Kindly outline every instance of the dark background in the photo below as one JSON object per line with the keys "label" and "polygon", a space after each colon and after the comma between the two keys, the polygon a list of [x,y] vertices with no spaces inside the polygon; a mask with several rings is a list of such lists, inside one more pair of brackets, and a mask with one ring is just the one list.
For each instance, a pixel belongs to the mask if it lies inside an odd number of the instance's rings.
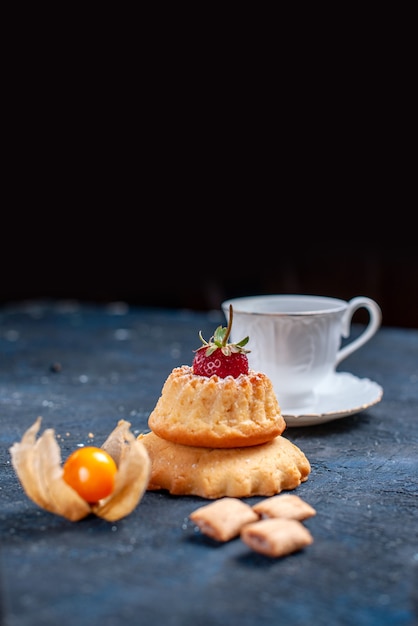
{"label": "dark background", "polygon": [[[343,210],[334,219],[342,224],[333,226],[321,212],[313,209],[311,215],[304,215],[304,209],[295,209],[297,220],[288,218],[278,209],[264,207],[264,202],[260,200],[258,209],[250,201],[245,208],[208,210],[200,207],[187,216],[177,209],[171,209],[172,213],[157,210],[158,219],[152,218],[152,209],[145,207],[140,211],[127,212],[109,204],[104,215],[87,209],[85,214],[72,210],[51,212],[47,215],[35,211],[30,224],[23,216],[20,224],[14,222],[7,244],[2,250],[2,278],[0,292],[0,305],[30,299],[74,299],[99,303],[122,301],[135,305],[191,308],[197,310],[218,309],[224,299],[236,296],[271,293],[307,293],[334,296],[346,299],[363,294],[375,299],[382,308],[384,326],[418,327],[418,256],[411,225],[397,223],[389,234],[379,223],[380,217],[368,228],[356,211],[350,214]],[[364,321],[365,312],[357,312],[357,321]]]}
{"label": "dark background", "polygon": [[0,305],[27,299],[60,298],[99,302],[122,300],[135,305],[219,309],[222,300],[235,296],[271,293],[309,293],[344,298],[365,295],[375,299],[382,308],[384,326],[418,327],[418,275],[415,95],[409,38],[390,39],[383,31],[372,47],[365,31],[362,52],[354,57],[351,39],[334,53],[319,43],[310,54],[295,54],[284,63],[269,53],[270,64],[245,45],[238,56],[201,54],[199,69],[191,52],[179,44],[174,54],[155,55],[154,62],[123,54],[129,43],[116,56],[108,43],[96,54],[74,55],[73,47],[55,56],[42,42],[19,57],[9,77],[4,118],[0,263]]}

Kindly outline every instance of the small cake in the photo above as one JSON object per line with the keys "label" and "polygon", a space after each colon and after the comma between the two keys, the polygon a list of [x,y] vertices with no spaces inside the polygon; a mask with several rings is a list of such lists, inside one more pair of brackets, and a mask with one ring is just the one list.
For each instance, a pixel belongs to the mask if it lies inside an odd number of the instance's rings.
{"label": "small cake", "polygon": [[272,383],[266,374],[249,369],[248,374],[241,374],[236,378],[230,375],[223,379],[215,374],[209,377],[194,374],[190,366],[184,365],[174,369],[166,380],[160,397],[148,420],[149,428],[161,438],[177,443],[186,445],[219,448],[228,448],[257,445],[271,440],[282,433],[286,426]]}

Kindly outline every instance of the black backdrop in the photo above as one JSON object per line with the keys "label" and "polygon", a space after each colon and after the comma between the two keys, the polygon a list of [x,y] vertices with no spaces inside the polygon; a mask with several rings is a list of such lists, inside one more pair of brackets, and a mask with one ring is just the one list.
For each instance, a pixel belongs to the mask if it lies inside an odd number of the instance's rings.
{"label": "black backdrop", "polygon": [[224,298],[255,293],[314,293],[348,298],[361,294],[376,298],[383,310],[383,324],[418,327],[418,261],[416,229],[415,102],[412,44],[402,29],[400,41],[384,29],[364,30],[353,48],[352,39],[340,35],[344,44],[331,55],[327,43],[320,42],[308,51],[283,48],[287,54],[256,55],[253,47],[239,47],[239,54],[220,52],[219,62],[210,50],[202,69],[191,50],[163,46],[160,57],[117,56],[114,46],[100,45],[100,55],[66,46],[57,56],[40,40],[16,55],[5,99],[0,236],[0,304],[30,298],[73,298],[94,301],[124,300],[133,304],[201,308],[219,307]]}
{"label": "black backdrop", "polygon": [[191,308],[202,310],[220,307],[222,300],[236,296],[264,293],[309,293],[334,296],[348,299],[357,295],[366,295],[376,300],[382,308],[384,326],[418,327],[418,256],[413,229],[397,218],[396,225],[385,225],[381,220],[367,225],[358,214],[339,216],[334,222],[319,211],[306,216],[303,209],[294,209],[293,214],[285,215],[272,209],[244,209],[229,211],[198,209],[185,213],[175,208],[143,206],[142,210],[124,209],[109,203],[105,211],[69,208],[52,211],[34,211],[30,216],[18,215],[4,227],[1,254],[2,276],[0,291],[0,305],[28,299],[60,298],[97,302],[122,301],[136,305]]}

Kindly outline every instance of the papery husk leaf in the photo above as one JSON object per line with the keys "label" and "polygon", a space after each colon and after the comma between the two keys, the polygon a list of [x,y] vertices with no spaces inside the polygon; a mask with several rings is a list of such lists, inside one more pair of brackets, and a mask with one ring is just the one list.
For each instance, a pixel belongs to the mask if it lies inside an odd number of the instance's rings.
{"label": "papery husk leaf", "polygon": [[53,429],[47,429],[40,438],[37,443],[38,461],[40,470],[39,477],[48,498],[48,505],[47,509],[52,512],[60,515],[72,521],[77,521],[85,517],[91,513],[91,506],[63,479],[63,472],[60,448],[55,438]]}
{"label": "papery husk leaf", "polygon": [[120,420],[117,426],[101,447],[112,456],[118,467],[118,471],[116,475],[114,488],[111,495],[100,501],[92,507],[93,512],[98,516],[108,521],[115,521],[130,514],[138,504],[147,488],[151,473],[151,462],[147,451],[143,443],[130,432],[130,423],[124,420]]}
{"label": "papery husk leaf", "polygon": [[36,441],[36,436],[42,423],[39,416],[34,424],[24,433],[21,442],[14,443],[10,449],[13,466],[24,490],[29,498],[42,508],[52,513],[60,515],[72,521],[77,521],[91,513],[91,507],[63,479],[63,471],[61,463],[61,452],[55,438],[53,429],[47,429]]}
{"label": "papery husk leaf", "polygon": [[33,459],[36,441],[36,436],[39,430],[42,418],[38,417],[34,423],[24,434],[20,442],[14,443],[9,450],[11,454],[12,464],[24,490],[28,497],[44,509],[48,501],[43,493],[38,480],[35,480],[35,473],[33,469],[34,464]]}

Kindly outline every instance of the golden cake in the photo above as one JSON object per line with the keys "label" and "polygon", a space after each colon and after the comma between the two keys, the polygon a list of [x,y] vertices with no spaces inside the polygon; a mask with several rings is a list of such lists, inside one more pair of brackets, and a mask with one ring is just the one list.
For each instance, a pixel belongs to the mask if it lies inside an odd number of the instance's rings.
{"label": "golden cake", "polygon": [[194,374],[191,366],[183,365],[172,370],[165,382],[156,405],[149,417],[148,424],[151,430],[160,437],[171,442],[184,445],[214,448],[229,448],[259,445],[272,440],[283,432],[286,426],[271,380],[265,374],[250,369],[247,374],[241,374],[237,377],[229,376],[222,378],[215,374],[209,377]]}
{"label": "golden cake", "polygon": [[146,449],[151,460],[151,475],[147,490],[165,490],[174,495],[194,495],[209,499],[214,499],[227,496],[240,498],[254,496],[271,496],[285,490],[294,489],[307,480],[310,470],[310,464],[304,453],[294,444],[281,435],[271,441],[260,445],[228,449],[201,447],[177,444],[158,437],[154,432],[138,435]]}

